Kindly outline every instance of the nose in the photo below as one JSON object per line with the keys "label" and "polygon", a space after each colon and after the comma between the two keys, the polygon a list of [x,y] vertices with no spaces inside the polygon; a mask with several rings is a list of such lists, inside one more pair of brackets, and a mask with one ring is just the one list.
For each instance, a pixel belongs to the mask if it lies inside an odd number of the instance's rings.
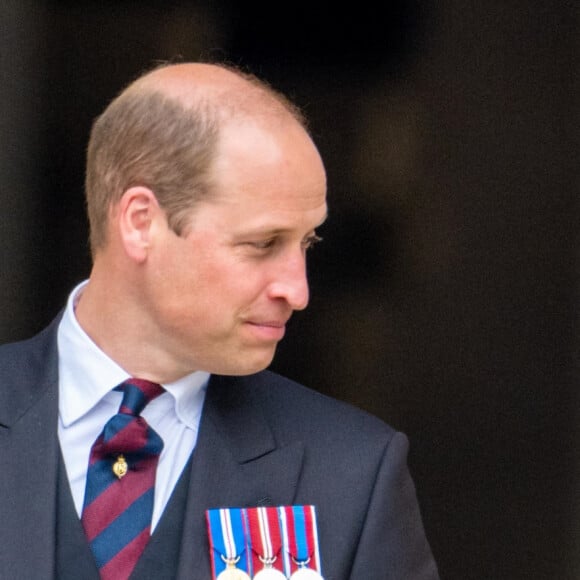
{"label": "nose", "polygon": [[309,300],[309,290],[306,269],[306,262],[304,254],[300,253],[299,255],[285,258],[278,266],[272,281],[269,287],[269,297],[273,299],[283,299],[290,305],[293,310],[302,310],[306,308]]}

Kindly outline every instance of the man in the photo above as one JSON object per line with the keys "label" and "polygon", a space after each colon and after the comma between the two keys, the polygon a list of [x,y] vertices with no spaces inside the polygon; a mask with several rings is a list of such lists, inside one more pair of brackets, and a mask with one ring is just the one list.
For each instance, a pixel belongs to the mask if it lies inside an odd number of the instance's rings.
{"label": "man", "polygon": [[[324,166],[299,113],[287,100],[256,79],[223,66],[185,63],[160,67],[143,75],[122,92],[95,122],[88,147],[86,189],[93,261],[90,278],[72,291],[66,308],[47,329],[29,341],[0,347],[0,577],[13,579],[80,578],[193,579],[267,577],[323,577],[327,580],[433,579],[439,577],[422,525],[413,484],[406,465],[407,439],[376,418],[266,371],[292,312],[307,306],[306,254],[327,214]],[[131,452],[122,448],[97,456],[111,440],[104,426],[120,416],[141,434],[142,463],[132,463]],[[110,531],[131,507],[126,497],[142,485],[149,499],[146,526],[133,533],[128,526]],[[313,506],[305,538],[289,541],[286,517],[297,506]],[[142,397],[153,388],[155,399],[135,411],[124,397],[129,390]],[[102,556],[99,538],[110,535],[125,543],[120,551]],[[235,517],[246,523],[260,513],[261,549],[248,527],[236,528]],[[149,448],[153,435],[163,450]],[[149,484],[137,483],[146,471]],[[98,477],[93,475],[97,466],[106,466]],[[303,560],[297,551],[308,544]]]}

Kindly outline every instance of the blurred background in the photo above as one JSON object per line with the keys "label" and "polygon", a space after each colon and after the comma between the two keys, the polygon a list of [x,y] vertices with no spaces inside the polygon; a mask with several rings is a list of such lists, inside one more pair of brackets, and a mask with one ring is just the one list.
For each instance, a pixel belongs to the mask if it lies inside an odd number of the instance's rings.
{"label": "blurred background", "polygon": [[314,388],[371,411],[410,436],[410,461],[428,536],[444,580],[578,580],[580,576],[580,463],[578,257],[578,6],[572,1],[483,2],[450,0],[433,3],[405,0],[339,5],[323,2],[268,4],[230,1],[97,1],[3,0],[0,10],[0,342],[29,337],[56,316],[73,285],[89,275],[90,265],[83,195],[84,153],[92,120],[129,81],[159,61],[201,60],[233,63],[254,72],[291,97],[305,112],[328,170],[330,217],[321,232],[326,241],[313,251],[309,265],[312,295],[310,308],[294,318],[272,368]]}

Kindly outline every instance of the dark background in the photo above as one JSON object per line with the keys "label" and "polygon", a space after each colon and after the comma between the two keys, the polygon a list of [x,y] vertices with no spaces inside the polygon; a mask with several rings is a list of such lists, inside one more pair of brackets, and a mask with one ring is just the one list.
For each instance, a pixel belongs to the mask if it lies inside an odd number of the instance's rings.
{"label": "dark background", "polygon": [[4,0],[0,9],[0,341],[25,338],[43,327],[61,308],[72,286],[88,275],[90,267],[83,196],[84,151],[92,120],[124,85],[159,60],[201,59],[233,62],[265,78],[303,107],[328,170],[330,219],[321,232],[326,241],[312,253],[310,267],[312,298],[309,309],[295,317],[272,367],[319,390],[367,409],[406,433],[411,441],[410,461],[429,538],[444,580],[577,580],[580,576],[580,453],[578,389],[578,223],[577,189],[578,7],[573,1],[482,2],[445,0],[434,3],[394,0],[379,4],[291,3],[130,1],[50,1]]}

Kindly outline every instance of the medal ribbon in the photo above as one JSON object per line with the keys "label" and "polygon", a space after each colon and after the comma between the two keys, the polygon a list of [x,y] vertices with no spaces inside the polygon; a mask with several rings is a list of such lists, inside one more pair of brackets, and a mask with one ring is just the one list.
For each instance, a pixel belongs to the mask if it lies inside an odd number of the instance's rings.
{"label": "medal ribbon", "polygon": [[256,572],[264,568],[274,568],[284,573],[284,567],[282,559],[280,555],[282,543],[280,525],[278,514],[278,509],[274,507],[256,507],[246,509],[250,532],[250,540],[252,551],[252,556],[253,568]]}
{"label": "medal ribbon", "polygon": [[287,553],[284,558],[285,570],[288,576],[293,572],[302,567],[306,567],[316,571],[321,575],[319,549],[317,529],[315,507],[311,505],[303,506],[283,506],[279,508],[279,514],[282,527],[283,542],[286,547]]}
{"label": "medal ribbon", "polygon": [[235,563],[235,567],[250,573],[250,555],[247,549],[247,523],[245,511],[239,508],[222,508],[206,510],[206,518],[210,543],[210,549],[212,564],[212,571],[214,580],[226,568],[228,562]]}

